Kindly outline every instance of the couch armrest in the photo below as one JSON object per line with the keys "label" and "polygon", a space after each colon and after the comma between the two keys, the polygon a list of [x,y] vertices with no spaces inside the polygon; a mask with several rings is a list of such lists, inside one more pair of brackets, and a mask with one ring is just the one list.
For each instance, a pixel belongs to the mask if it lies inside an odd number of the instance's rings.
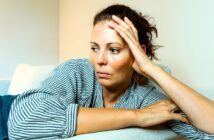
{"label": "couch armrest", "polygon": [[132,128],[128,128],[116,130],[106,131],[93,133],[78,135],[70,138],[62,139],[65,140],[103,140],[107,139],[114,140],[185,140],[185,138],[181,136],[178,135],[169,129],[164,126],[160,125],[161,126],[156,126],[152,128],[144,128],[146,129],[134,127]]}
{"label": "couch armrest", "polygon": [[7,95],[8,93],[8,91],[10,84],[11,81],[9,80],[0,80],[0,95]]}

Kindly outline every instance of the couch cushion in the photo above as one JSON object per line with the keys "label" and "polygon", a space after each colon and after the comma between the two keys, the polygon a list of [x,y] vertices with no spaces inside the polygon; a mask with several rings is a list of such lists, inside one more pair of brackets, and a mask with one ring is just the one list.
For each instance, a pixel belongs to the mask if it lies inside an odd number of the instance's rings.
{"label": "couch cushion", "polygon": [[51,72],[55,67],[54,65],[36,65],[19,64],[16,68],[16,69],[13,76],[9,89],[8,93],[11,95],[14,95],[22,93],[30,89],[38,88],[43,80],[47,79],[46,78]]}
{"label": "couch cushion", "polygon": [[161,125],[160,126],[156,126],[152,128],[144,128],[146,129],[140,128],[128,128],[116,130],[107,131],[92,133],[79,135],[69,138],[63,139],[66,140],[103,140],[107,139],[114,140],[184,140],[185,138],[176,134],[172,131]]}

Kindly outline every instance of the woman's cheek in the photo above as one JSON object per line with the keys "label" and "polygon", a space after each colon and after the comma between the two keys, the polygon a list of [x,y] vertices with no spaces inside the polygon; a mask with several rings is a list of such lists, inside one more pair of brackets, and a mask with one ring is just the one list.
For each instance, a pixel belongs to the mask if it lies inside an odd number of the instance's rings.
{"label": "woman's cheek", "polygon": [[121,72],[121,71],[125,66],[126,68],[126,64],[124,63],[125,61],[123,60],[126,60],[126,56],[125,58],[122,54],[110,54],[112,55],[108,55],[108,63],[113,71],[116,72]]}
{"label": "woman's cheek", "polygon": [[89,58],[90,62],[94,65],[96,64],[97,57],[96,53],[91,52]]}

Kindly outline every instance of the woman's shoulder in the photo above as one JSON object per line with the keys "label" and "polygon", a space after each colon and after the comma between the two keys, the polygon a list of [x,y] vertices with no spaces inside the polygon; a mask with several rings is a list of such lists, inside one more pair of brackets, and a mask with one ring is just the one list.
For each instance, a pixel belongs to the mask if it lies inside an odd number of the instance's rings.
{"label": "woman's shoulder", "polygon": [[92,66],[89,60],[90,59],[84,58],[77,58],[79,59],[75,58],[77,59],[70,59],[65,61],[58,66],[68,66],[66,67],[73,66],[78,66],[76,67],[80,66],[84,66],[83,65],[92,67],[90,66]]}
{"label": "woman's shoulder", "polygon": [[69,72],[73,71],[87,73],[87,72],[89,73],[94,72],[93,66],[92,65],[88,59],[86,58],[81,58],[77,59],[71,59],[67,60],[59,65],[58,66],[56,69],[59,70],[61,70]]}
{"label": "woman's shoulder", "polygon": [[131,91],[132,95],[137,96],[144,96],[144,97],[149,93],[155,88],[153,85],[149,84],[143,85],[136,82],[135,81],[132,85]]}
{"label": "woman's shoulder", "polygon": [[133,86],[132,90],[132,94],[131,94],[133,97],[138,99],[141,104],[141,107],[145,107],[154,103],[161,100],[166,99],[167,99],[167,97],[164,93],[160,88],[161,87],[159,87],[153,83],[148,83],[147,85],[143,85],[137,84]]}
{"label": "woman's shoulder", "polygon": [[164,93],[164,92],[154,81],[150,81],[150,79],[147,84],[143,85],[139,84],[135,82],[132,86],[132,94],[135,96],[140,96],[144,98],[148,96],[155,96],[159,95],[161,96],[165,96]]}

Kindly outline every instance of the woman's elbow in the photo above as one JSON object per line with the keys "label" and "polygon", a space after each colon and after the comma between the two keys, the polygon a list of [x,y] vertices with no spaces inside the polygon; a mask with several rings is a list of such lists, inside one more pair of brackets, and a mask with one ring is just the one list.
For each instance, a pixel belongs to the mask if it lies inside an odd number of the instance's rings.
{"label": "woman's elbow", "polygon": [[200,123],[196,125],[195,126],[205,132],[209,134],[214,134],[214,119],[211,117],[206,117],[208,118],[204,117],[204,119],[200,121]]}

